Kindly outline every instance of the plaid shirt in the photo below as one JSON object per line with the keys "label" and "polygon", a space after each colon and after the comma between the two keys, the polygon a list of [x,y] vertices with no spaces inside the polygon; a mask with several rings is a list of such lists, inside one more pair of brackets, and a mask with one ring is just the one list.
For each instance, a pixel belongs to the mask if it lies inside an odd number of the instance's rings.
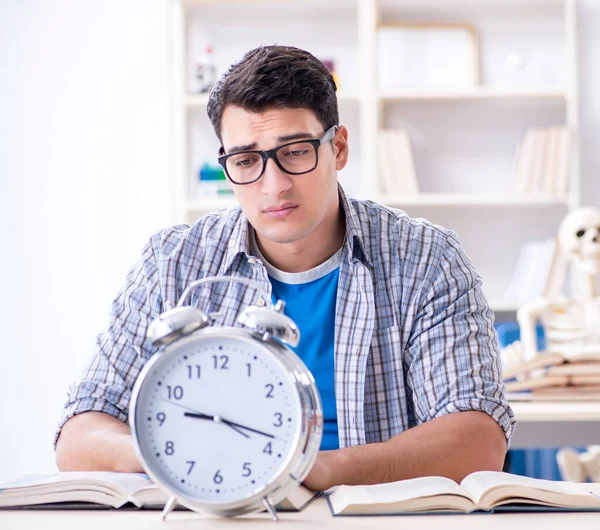
{"label": "plaid shirt", "polygon": [[[481,280],[451,231],[371,202],[348,199],[340,187],[340,201],[345,213],[346,231],[341,260],[336,305],[335,356],[335,385],[340,447],[384,441],[416,425],[457,411],[483,411],[496,420],[509,442],[516,423],[504,396],[493,316],[481,288]],[[80,381],[71,386],[55,438],[55,444],[63,424],[73,415],[88,411],[102,411],[127,423],[132,387],[146,361],[158,351],[145,336],[149,325],[170,304],[175,305],[187,285],[199,278],[220,275],[235,275],[261,282],[268,293],[272,292],[264,264],[249,253],[249,224],[239,207],[205,215],[194,224],[171,227],[154,235],[145,246],[142,257],[128,274],[124,285],[112,305],[109,327],[98,336],[94,354]],[[257,301],[258,293],[241,284],[217,283],[203,285],[191,293],[188,302],[209,313],[218,312],[222,314],[216,325],[235,326],[239,310]]]}

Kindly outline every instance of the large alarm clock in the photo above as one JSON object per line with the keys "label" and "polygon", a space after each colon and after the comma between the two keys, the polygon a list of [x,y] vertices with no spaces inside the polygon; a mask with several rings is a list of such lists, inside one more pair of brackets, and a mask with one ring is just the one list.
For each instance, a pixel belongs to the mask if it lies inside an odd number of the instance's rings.
{"label": "large alarm clock", "polygon": [[235,516],[266,509],[277,519],[275,506],[303,481],[317,458],[322,435],[322,407],[314,379],[302,360],[287,346],[297,346],[300,337],[298,328],[292,320],[283,314],[284,302],[273,305],[262,291],[266,305],[246,307],[237,318],[243,327],[216,327],[202,310],[183,303],[190,290],[204,283],[226,281],[243,283],[261,290],[253,281],[237,277],[211,277],[191,283],[175,308],[166,311],[149,326],[148,336],[159,349],[142,370],[134,386],[130,409],[130,423],[137,454],[148,476],[171,496],[163,512],[163,520],[177,503],[196,511],[204,511],[223,516]]}

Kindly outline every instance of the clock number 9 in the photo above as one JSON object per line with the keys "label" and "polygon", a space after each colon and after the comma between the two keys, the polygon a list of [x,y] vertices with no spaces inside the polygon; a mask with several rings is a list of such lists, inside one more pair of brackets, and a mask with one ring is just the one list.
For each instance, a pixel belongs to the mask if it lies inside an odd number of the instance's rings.
{"label": "clock number 9", "polygon": [[166,414],[162,412],[159,412],[156,417],[159,423],[159,427],[160,425],[161,427],[166,419]]}

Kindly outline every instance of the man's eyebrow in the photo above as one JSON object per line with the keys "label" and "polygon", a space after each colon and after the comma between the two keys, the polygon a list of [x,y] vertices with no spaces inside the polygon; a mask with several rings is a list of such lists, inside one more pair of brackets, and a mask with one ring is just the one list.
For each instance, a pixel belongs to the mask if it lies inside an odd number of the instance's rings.
{"label": "man's eyebrow", "polygon": [[[300,139],[312,139],[315,137],[313,135],[307,132],[300,132],[292,134],[278,137],[278,142],[283,143],[292,141]],[[250,150],[255,150],[257,145],[255,141],[254,143],[250,144],[235,146],[229,149],[227,153],[233,153]]]}

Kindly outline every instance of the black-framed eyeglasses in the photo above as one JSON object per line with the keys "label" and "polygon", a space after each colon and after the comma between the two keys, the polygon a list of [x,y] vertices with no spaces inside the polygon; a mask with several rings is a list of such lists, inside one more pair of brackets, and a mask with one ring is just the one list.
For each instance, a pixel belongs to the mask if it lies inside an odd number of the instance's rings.
{"label": "black-framed eyeglasses", "polygon": [[264,173],[268,159],[272,157],[279,169],[288,174],[301,175],[312,171],[318,166],[318,150],[321,145],[333,139],[337,130],[336,124],[325,131],[320,138],[294,141],[266,151],[256,150],[243,151],[229,154],[224,154],[221,146],[218,162],[224,169],[227,176],[232,183],[239,185],[250,184],[260,179]]}

